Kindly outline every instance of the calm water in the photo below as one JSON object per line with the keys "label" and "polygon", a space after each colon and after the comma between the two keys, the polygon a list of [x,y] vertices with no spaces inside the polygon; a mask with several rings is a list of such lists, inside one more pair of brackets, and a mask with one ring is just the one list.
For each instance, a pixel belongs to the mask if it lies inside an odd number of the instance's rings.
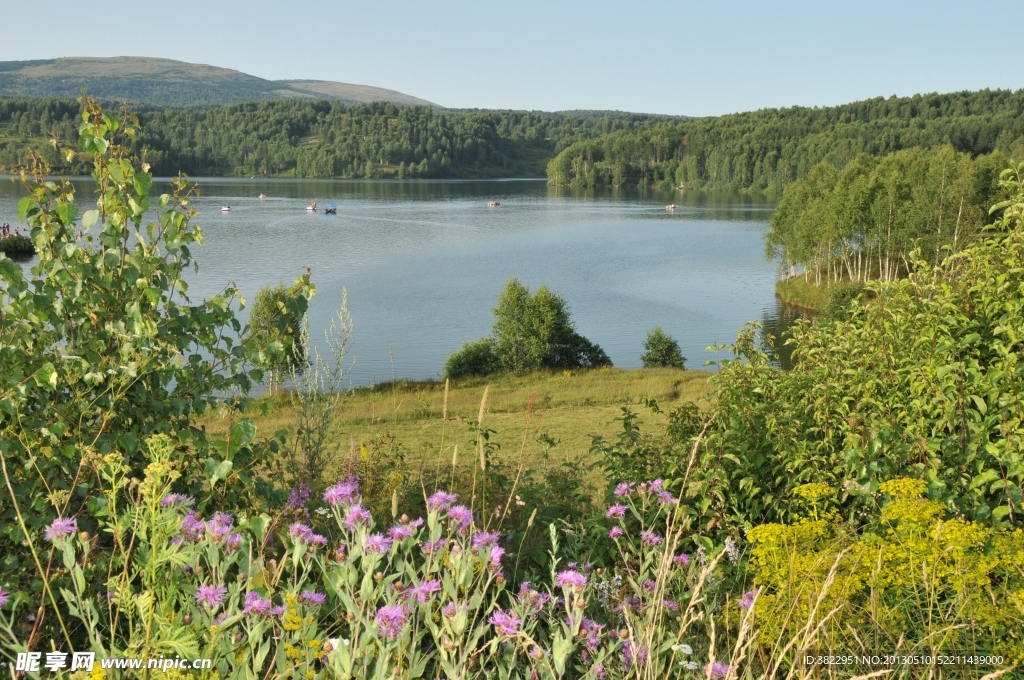
{"label": "calm water", "polygon": [[[532,288],[544,283],[566,297],[579,331],[605,349],[617,367],[637,367],[647,331],[657,323],[680,342],[688,366],[697,367],[715,356],[705,348],[715,342],[730,343],[743,323],[754,319],[779,330],[790,322],[774,298],[775,264],[764,259],[763,239],[773,204],[751,196],[610,191],[578,192],[551,189],[542,181],[319,181],[200,179],[202,194],[197,203],[206,243],[195,251],[201,270],[190,277],[192,300],[210,296],[234,280],[249,299],[265,284],[290,283],[307,265],[318,290],[310,309],[311,337],[319,342],[346,289],[355,326],[353,384],[362,385],[397,378],[437,378],[445,358],[463,342],[489,334],[496,297],[510,277],[518,277]],[[16,224],[17,184],[0,180],[0,220]],[[303,210],[311,200],[337,204],[337,216]],[[83,180],[79,187],[81,203],[89,201],[90,184]],[[673,213],[664,208],[672,201],[678,206]],[[498,208],[487,207],[490,200],[501,201]]]}

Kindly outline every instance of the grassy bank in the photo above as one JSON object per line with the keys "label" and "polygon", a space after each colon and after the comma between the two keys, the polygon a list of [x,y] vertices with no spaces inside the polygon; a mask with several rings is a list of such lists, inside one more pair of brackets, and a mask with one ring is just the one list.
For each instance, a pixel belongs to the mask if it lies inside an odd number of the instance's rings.
{"label": "grassy bank", "polygon": [[819,312],[824,310],[828,304],[830,296],[828,284],[817,286],[805,280],[804,276],[798,276],[776,282],[776,294],[785,304],[814,312]]}
{"label": "grassy bank", "polygon": [[[501,445],[500,453],[507,462],[539,464],[542,448],[537,439],[543,434],[558,443],[554,450],[559,459],[588,453],[592,434],[611,436],[622,429],[613,419],[621,414],[621,406],[628,405],[641,412],[650,427],[664,420],[664,415],[652,416],[638,402],[643,398],[655,398],[666,409],[690,400],[706,406],[709,372],[671,369],[597,369],[586,371],[559,372],[543,371],[522,375],[501,375],[461,380],[450,384],[445,418],[445,383],[433,381],[399,381],[355,390],[336,416],[338,427],[335,463],[341,465],[351,442],[370,445],[376,440],[394,440],[405,452],[409,463],[414,467],[436,461],[439,456],[450,462],[454,444],[470,456],[468,423],[478,418],[485,387],[488,394],[483,425],[495,432],[490,439]],[[294,435],[295,419],[290,395],[285,392],[262,398],[258,407],[249,412],[262,434],[287,428],[290,438]],[[200,422],[213,434],[225,432],[229,422],[221,415],[209,415]],[[267,415],[260,413],[264,402],[268,407]],[[324,479],[332,478],[329,469]]]}

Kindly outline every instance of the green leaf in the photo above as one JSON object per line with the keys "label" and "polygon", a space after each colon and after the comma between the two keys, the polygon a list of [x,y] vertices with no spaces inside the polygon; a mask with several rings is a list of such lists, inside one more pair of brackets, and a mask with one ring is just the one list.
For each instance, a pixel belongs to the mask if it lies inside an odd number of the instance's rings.
{"label": "green leaf", "polygon": [[20,222],[25,222],[28,211],[35,205],[35,199],[31,196],[25,196],[20,199],[18,205],[18,214]]}
{"label": "green leaf", "polygon": [[147,173],[139,172],[134,174],[134,186],[137,193],[141,196],[147,196],[152,187],[152,177]]}

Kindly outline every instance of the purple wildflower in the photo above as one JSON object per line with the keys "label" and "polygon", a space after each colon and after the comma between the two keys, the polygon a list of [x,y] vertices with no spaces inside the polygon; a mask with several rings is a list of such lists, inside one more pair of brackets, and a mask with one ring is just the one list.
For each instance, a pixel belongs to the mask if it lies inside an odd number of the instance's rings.
{"label": "purple wildflower", "polygon": [[409,523],[409,526],[415,529],[421,527],[424,523],[424,519],[421,517],[419,517]]}
{"label": "purple wildflower", "polygon": [[483,548],[495,546],[500,538],[500,533],[496,532],[478,531],[473,535],[472,542],[472,546],[475,551]]}
{"label": "purple wildflower", "polygon": [[690,562],[690,556],[685,553],[681,553],[673,557],[673,562],[678,565],[687,566]]}
{"label": "purple wildflower", "polygon": [[346,481],[340,481],[335,485],[326,489],[323,495],[323,500],[332,506],[348,506],[360,503],[361,499],[359,487],[359,480],[355,477],[351,477]]}
{"label": "purple wildflower", "polygon": [[592,669],[596,679],[599,680],[606,680],[607,674],[604,667],[600,664],[596,664]]}
{"label": "purple wildflower", "polygon": [[283,617],[286,611],[286,607],[282,605],[278,605],[271,608],[269,614],[273,617]]}
{"label": "purple wildflower", "polygon": [[170,493],[162,499],[161,504],[164,508],[175,506],[191,506],[195,503],[195,499],[192,497],[177,493]]}
{"label": "purple wildflower", "polygon": [[194,511],[190,511],[182,520],[181,529],[185,538],[194,542],[200,541],[204,537],[206,529],[206,525]]}
{"label": "purple wildflower", "polygon": [[678,603],[674,601],[670,600],[664,600],[661,602],[661,606],[673,612],[678,611],[679,607]]}
{"label": "purple wildflower", "polygon": [[628,668],[632,667],[634,664],[641,667],[646,666],[649,659],[649,651],[643,647],[631,641],[628,640],[624,643],[622,652],[624,665]]}
{"label": "purple wildflower", "polygon": [[271,600],[263,597],[257,592],[252,591],[247,594],[245,601],[244,610],[244,614],[254,614],[266,615],[271,611],[272,605]]}
{"label": "purple wildflower", "polygon": [[609,538],[614,539],[619,537],[623,535],[624,533],[623,529],[619,526],[615,526],[610,529],[608,534]]}
{"label": "purple wildflower", "polygon": [[233,518],[229,513],[217,512],[211,518],[207,524],[207,527],[214,539],[218,541],[228,536],[233,531]]}
{"label": "purple wildflower", "polygon": [[242,538],[241,534],[237,533],[233,533],[228,536],[226,543],[226,546],[229,551],[233,551],[238,549],[242,542]]}
{"label": "purple wildflower", "polygon": [[677,504],[679,500],[668,491],[663,491],[657,494],[662,503],[663,504],[668,505]]}
{"label": "purple wildflower", "polygon": [[596,652],[600,642],[600,634],[606,626],[584,617],[581,626],[582,630],[586,632],[586,639],[583,644],[589,651]]}
{"label": "purple wildflower", "polygon": [[[729,664],[720,661],[716,661],[711,665],[710,672],[710,676],[713,678],[724,678],[728,676],[729,670]],[[704,670],[708,670],[706,666]]]}
{"label": "purple wildflower", "polygon": [[311,544],[319,547],[323,547],[327,545],[328,541],[326,537],[322,535],[314,533],[310,533],[307,537],[307,541]]}
{"label": "purple wildflower", "polygon": [[7,603],[9,601],[9,597],[10,593],[2,588],[4,587],[0,587],[0,608],[4,607]]}
{"label": "purple wildflower", "polygon": [[664,482],[662,479],[657,479],[650,482],[642,483],[639,488],[641,493],[657,493],[663,490]]}
{"label": "purple wildflower", "polygon": [[393,543],[392,539],[379,534],[372,534],[365,537],[364,547],[367,551],[382,554],[390,551]]}
{"label": "purple wildflower", "polygon": [[570,587],[582,589],[587,585],[587,578],[582,574],[574,570],[567,570],[558,573],[556,581],[559,587]]}
{"label": "purple wildflower", "polygon": [[412,527],[408,525],[400,525],[389,528],[388,535],[391,539],[396,541],[411,538],[413,535],[414,531]]}
{"label": "purple wildflower", "polygon": [[422,549],[425,554],[431,554],[440,550],[443,549],[446,544],[446,539],[439,539],[438,541],[432,542],[429,541],[422,544]]}
{"label": "purple wildflower", "polygon": [[644,545],[651,546],[657,546],[663,542],[663,538],[649,531],[641,532],[641,539]]}
{"label": "purple wildflower", "polygon": [[624,517],[627,508],[628,507],[622,504],[615,504],[610,506],[605,516],[609,518],[614,517]]}
{"label": "purple wildflower", "polygon": [[496,566],[500,566],[502,557],[506,553],[505,549],[499,546],[492,546],[490,554],[490,561],[492,565]]}
{"label": "purple wildflower", "polygon": [[654,592],[658,586],[655,580],[648,579],[643,582],[642,587],[645,590],[649,592]]}
{"label": "purple wildflower", "polygon": [[741,599],[739,600],[738,605],[742,610],[748,611],[753,607],[757,592],[753,590],[745,592]]}
{"label": "purple wildflower", "polygon": [[398,605],[385,605],[378,609],[376,616],[376,621],[380,634],[389,639],[394,639],[399,636],[408,621],[408,617],[404,609]]}
{"label": "purple wildflower", "polygon": [[286,505],[285,509],[293,511],[304,509],[310,498],[311,494],[311,490],[309,486],[303,482],[300,482],[298,488],[291,490],[289,500]]}
{"label": "purple wildflower", "polygon": [[457,603],[453,601],[446,605],[442,609],[442,613],[446,618],[450,618],[456,615],[458,607]]}
{"label": "purple wildflower", "polygon": [[227,588],[222,585],[215,586],[209,585],[202,585],[198,587],[195,597],[197,604],[205,604],[211,609],[222,604],[227,592]]}
{"label": "purple wildflower", "polygon": [[360,505],[357,504],[350,507],[346,514],[344,522],[346,527],[349,531],[354,531],[358,526],[369,527],[372,522],[372,517],[371,513]]}
{"label": "purple wildflower", "polygon": [[76,530],[76,519],[72,517],[70,518],[61,518],[55,519],[45,531],[45,539],[51,543],[57,540],[65,539],[71,536]]}
{"label": "purple wildflower", "polygon": [[427,499],[426,504],[428,511],[442,511],[448,509],[457,500],[457,496],[443,491],[438,491]]}
{"label": "purple wildflower", "polygon": [[229,612],[226,611],[216,616],[212,622],[212,625],[219,626],[231,616]]}
{"label": "purple wildflower", "polygon": [[471,510],[465,506],[459,505],[449,508],[448,513],[449,519],[457,524],[456,528],[459,533],[464,533],[468,527],[472,524],[473,518]]}
{"label": "purple wildflower", "polygon": [[338,561],[343,561],[347,558],[346,551],[346,547],[343,543],[336,548],[335,556]]}
{"label": "purple wildflower", "polygon": [[497,630],[501,635],[509,636],[513,636],[518,633],[522,620],[516,617],[512,611],[506,613],[500,609],[496,609],[490,618],[489,621]]}
{"label": "purple wildflower", "polygon": [[290,525],[289,530],[289,535],[293,538],[305,541],[309,536],[313,534],[312,529],[306,524],[296,522]]}
{"label": "purple wildflower", "polygon": [[634,485],[631,483],[623,483],[618,484],[614,492],[614,497],[620,498],[629,495],[633,491]]}
{"label": "purple wildflower", "polygon": [[318,592],[314,590],[304,590],[300,596],[302,600],[311,605],[323,605],[326,601],[326,594]]}
{"label": "purple wildflower", "polygon": [[441,590],[441,585],[439,581],[435,579],[431,579],[415,586],[409,591],[411,596],[421,603],[426,603],[430,598],[431,594]]}
{"label": "purple wildflower", "polygon": [[520,592],[517,599],[520,604],[536,612],[541,610],[551,600],[550,595],[536,591],[530,587],[530,582],[522,582]]}

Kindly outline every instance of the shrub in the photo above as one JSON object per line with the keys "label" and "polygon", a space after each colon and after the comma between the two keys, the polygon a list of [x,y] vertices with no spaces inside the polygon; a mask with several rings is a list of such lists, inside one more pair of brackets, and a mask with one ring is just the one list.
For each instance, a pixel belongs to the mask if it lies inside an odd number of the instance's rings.
{"label": "shrub", "polygon": [[302,294],[301,288],[287,289],[280,283],[275,289],[265,286],[259,290],[254,299],[249,321],[254,348],[263,354],[262,367],[268,372],[270,391],[278,387],[283,376],[300,369],[307,360],[308,351],[302,337],[305,314],[289,308],[287,298]]}
{"label": "shrub", "polygon": [[497,361],[494,351],[494,341],[490,338],[483,338],[472,342],[464,342],[461,349],[451,354],[444,365],[443,372],[444,377],[452,379],[469,376],[485,375],[494,371],[497,365]]}
{"label": "shrub", "polygon": [[30,238],[22,235],[0,238],[0,253],[4,253],[9,256],[29,256],[35,254],[36,250]]}
{"label": "shrub", "polygon": [[660,326],[655,326],[648,334],[643,344],[645,351],[641,356],[642,365],[647,368],[664,367],[684,368],[685,358],[682,354],[678,342],[662,330]]}
{"label": "shrub", "polygon": [[501,370],[520,373],[544,368],[555,369],[590,368],[612,365],[602,348],[576,332],[565,299],[542,284],[534,294],[517,279],[512,278],[498,297],[498,306],[493,310],[495,318],[491,337],[464,344],[462,349],[450,356],[445,368],[446,377],[476,374]]}

